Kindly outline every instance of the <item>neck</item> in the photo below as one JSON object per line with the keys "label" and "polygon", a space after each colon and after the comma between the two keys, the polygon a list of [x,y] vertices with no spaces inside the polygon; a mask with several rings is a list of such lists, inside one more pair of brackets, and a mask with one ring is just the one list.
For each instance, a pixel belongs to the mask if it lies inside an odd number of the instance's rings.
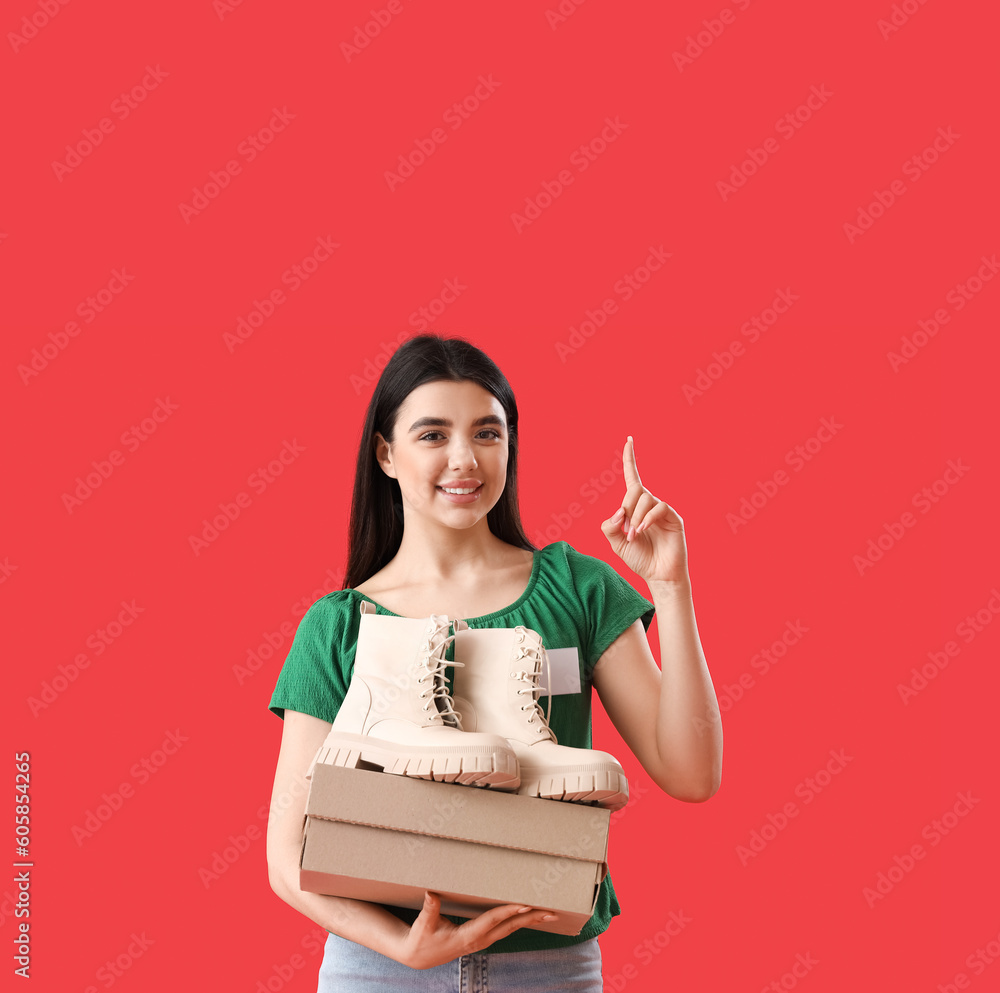
{"label": "neck", "polygon": [[467,529],[452,528],[432,522],[414,522],[408,514],[404,519],[403,540],[392,562],[400,577],[413,577],[414,581],[428,583],[453,581],[494,563],[503,543],[489,529],[486,517]]}

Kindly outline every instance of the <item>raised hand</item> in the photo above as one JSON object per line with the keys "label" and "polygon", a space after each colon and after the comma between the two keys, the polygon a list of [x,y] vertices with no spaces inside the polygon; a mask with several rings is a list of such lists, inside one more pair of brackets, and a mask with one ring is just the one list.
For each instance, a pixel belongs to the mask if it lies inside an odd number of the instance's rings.
{"label": "raised hand", "polygon": [[631,569],[648,582],[688,582],[686,542],[683,521],[670,505],[656,497],[642,485],[638,472],[634,452],[632,436],[628,436],[623,452],[625,493],[616,514],[601,523],[601,528],[614,550]]}

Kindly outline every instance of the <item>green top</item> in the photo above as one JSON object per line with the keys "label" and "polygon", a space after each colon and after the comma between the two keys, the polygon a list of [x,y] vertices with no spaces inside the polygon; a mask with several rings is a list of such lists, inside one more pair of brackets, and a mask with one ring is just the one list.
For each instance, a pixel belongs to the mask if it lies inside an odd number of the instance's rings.
{"label": "green top", "polygon": [[[603,560],[576,551],[565,541],[558,541],[535,551],[530,581],[518,600],[501,610],[473,618],[465,618],[470,628],[526,626],[541,635],[546,649],[578,647],[582,693],[553,695],[549,723],[560,744],[584,748],[592,748],[591,693],[593,667],[610,644],[640,616],[647,631],[652,621],[655,607]],[[352,675],[360,618],[359,599],[371,599],[351,588],[329,593],[315,602],[303,616],[275,687],[269,708],[282,719],[285,709],[306,713],[332,724],[345,695]],[[483,952],[511,952],[563,947],[586,941],[604,932],[620,910],[609,871],[601,885],[594,913],[576,937],[522,928],[486,947]],[[386,906],[391,913],[411,924],[420,911]],[[376,603],[376,613],[399,617]],[[467,918],[446,915],[453,923],[462,924]],[[454,643],[449,644],[446,659],[453,660]]]}

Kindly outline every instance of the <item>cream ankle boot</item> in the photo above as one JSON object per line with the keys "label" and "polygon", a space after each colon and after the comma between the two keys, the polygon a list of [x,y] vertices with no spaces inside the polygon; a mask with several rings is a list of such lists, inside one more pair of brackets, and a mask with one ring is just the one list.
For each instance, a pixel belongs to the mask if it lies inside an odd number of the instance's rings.
{"label": "cream ankle boot", "polygon": [[621,809],[628,801],[627,779],[619,762],[607,752],[559,745],[538,702],[539,678],[548,658],[539,635],[528,627],[470,629],[464,620],[455,620],[455,665],[460,661],[463,667],[455,670],[452,690],[453,702],[466,730],[502,735],[510,742],[518,759],[521,781],[518,793],[545,798],[594,803],[611,810]]}
{"label": "cream ankle boot", "polygon": [[354,671],[344,700],[331,729],[308,769],[308,779],[316,762],[347,767],[379,767],[386,773],[514,791],[520,783],[516,757],[505,737],[491,733],[464,733],[448,692],[444,672],[446,665],[462,665],[445,661],[450,621],[444,614],[415,619],[375,614],[373,604],[363,600]]}

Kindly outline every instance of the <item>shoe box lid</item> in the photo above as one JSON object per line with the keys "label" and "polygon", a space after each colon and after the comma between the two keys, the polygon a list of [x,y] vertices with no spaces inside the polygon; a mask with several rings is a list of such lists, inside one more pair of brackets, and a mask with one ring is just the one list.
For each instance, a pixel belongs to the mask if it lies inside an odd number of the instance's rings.
{"label": "shoe box lid", "polygon": [[534,929],[569,935],[578,935],[592,914],[605,873],[610,812],[606,809],[364,770],[318,764],[314,767],[307,804],[300,864],[300,885],[303,890],[415,909],[422,907],[425,888],[441,894],[441,912],[466,918],[503,903],[518,903],[551,910],[561,918],[554,922],[539,922]]}
{"label": "shoe box lid", "polygon": [[307,816],[474,842],[480,844],[603,863],[606,859],[610,811],[589,805],[520,795],[469,786],[437,782],[367,770],[345,768],[317,763],[314,768],[306,808]]}

